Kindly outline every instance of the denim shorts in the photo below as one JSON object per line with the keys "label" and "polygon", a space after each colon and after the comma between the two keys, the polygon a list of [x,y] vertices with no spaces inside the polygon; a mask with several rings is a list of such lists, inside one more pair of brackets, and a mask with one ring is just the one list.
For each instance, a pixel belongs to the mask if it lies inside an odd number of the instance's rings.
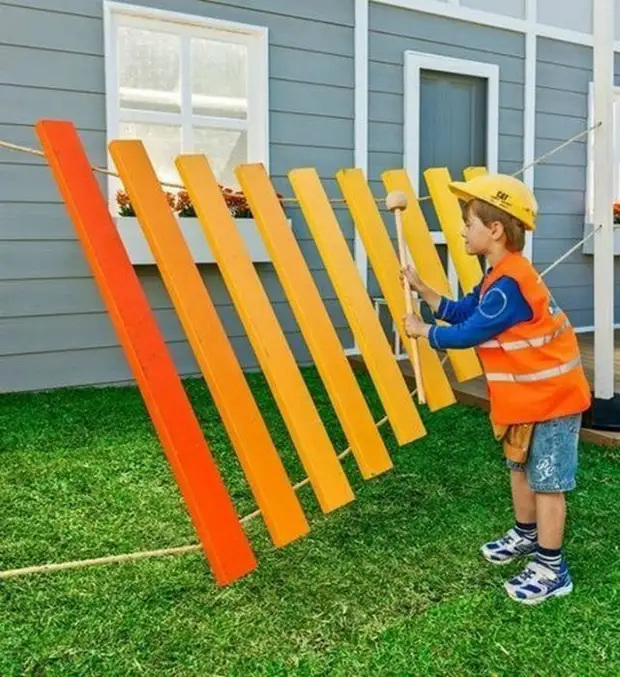
{"label": "denim shorts", "polygon": [[578,460],[578,446],[582,415],[578,415],[558,418],[536,424],[529,455],[525,464],[520,464],[507,460],[508,467],[512,469],[525,472],[531,490],[538,493],[551,492],[567,492],[575,489]]}

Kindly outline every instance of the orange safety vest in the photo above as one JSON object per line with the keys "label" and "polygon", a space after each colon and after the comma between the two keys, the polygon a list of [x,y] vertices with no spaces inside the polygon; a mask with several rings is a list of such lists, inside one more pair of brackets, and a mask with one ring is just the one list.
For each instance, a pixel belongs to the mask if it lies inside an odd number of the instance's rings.
{"label": "orange safety vest", "polygon": [[503,275],[514,279],[533,312],[532,320],[518,324],[478,347],[478,354],[484,369],[490,396],[492,421],[500,425],[541,422],[560,417],[582,413],[590,407],[591,397],[589,385],[582,366],[579,345],[574,331],[565,314],[555,308],[550,292],[532,265],[523,255],[511,253],[499,262],[483,281],[480,294],[480,303],[491,285]]}

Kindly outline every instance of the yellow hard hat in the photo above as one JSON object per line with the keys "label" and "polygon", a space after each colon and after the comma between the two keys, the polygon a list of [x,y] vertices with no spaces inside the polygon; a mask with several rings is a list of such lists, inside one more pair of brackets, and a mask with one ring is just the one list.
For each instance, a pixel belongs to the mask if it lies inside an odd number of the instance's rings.
{"label": "yellow hard hat", "polygon": [[478,176],[466,182],[452,182],[449,189],[460,199],[466,201],[477,199],[497,207],[521,221],[527,230],[536,230],[536,218],[538,211],[538,204],[533,194],[523,182],[512,176],[501,174],[489,174]]}

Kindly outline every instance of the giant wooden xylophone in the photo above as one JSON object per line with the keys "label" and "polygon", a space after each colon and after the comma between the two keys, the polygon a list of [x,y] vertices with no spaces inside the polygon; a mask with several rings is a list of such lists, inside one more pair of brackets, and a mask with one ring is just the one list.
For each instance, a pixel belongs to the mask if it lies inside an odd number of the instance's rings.
{"label": "giant wooden xylophone", "polygon": [[[36,126],[37,134],[164,450],[217,583],[225,586],[256,569],[256,558],[219,473],[137,275],[128,256],[74,125],[65,121],[40,121]],[[168,203],[141,140],[118,140],[110,142],[109,150],[199,366],[216,405],[275,547],[283,547],[310,532],[308,523],[198,269]],[[206,156],[181,154],[175,161],[233,302],[295,446],[322,512],[329,513],[353,501],[354,495],[242,239],[223,198]],[[260,163],[237,166],[236,172],[278,276],[363,477],[368,480],[392,469],[392,462],[269,177]],[[427,434],[316,170],[305,168],[290,171],[288,178],[399,445],[406,445]],[[368,184],[360,169],[343,169],[335,176],[410,359],[419,368],[425,400],[432,412],[455,403],[454,392],[437,354],[425,340],[409,341],[401,328],[407,302],[398,276],[404,252],[398,257]],[[392,170],[381,175],[386,192],[404,194],[408,206],[402,213],[402,235],[413,261],[425,280],[440,292],[450,296],[450,286],[410,180],[404,170]],[[477,258],[467,256],[459,232],[462,225],[460,206],[447,188],[451,177],[446,169],[428,169],[424,177],[463,290],[468,293],[483,275]],[[466,381],[483,373],[474,350],[447,352],[457,380]],[[485,171],[474,167],[466,173]]]}

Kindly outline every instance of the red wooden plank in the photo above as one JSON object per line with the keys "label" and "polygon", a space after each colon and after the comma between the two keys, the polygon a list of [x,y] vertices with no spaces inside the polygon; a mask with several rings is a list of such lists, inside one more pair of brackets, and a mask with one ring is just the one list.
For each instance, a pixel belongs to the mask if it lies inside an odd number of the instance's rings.
{"label": "red wooden plank", "polygon": [[192,521],[218,584],[226,585],[256,569],[256,560],[219,473],[138,278],[128,257],[74,126],[66,121],[39,121],[36,126],[37,133],[99,288],[189,511]]}

